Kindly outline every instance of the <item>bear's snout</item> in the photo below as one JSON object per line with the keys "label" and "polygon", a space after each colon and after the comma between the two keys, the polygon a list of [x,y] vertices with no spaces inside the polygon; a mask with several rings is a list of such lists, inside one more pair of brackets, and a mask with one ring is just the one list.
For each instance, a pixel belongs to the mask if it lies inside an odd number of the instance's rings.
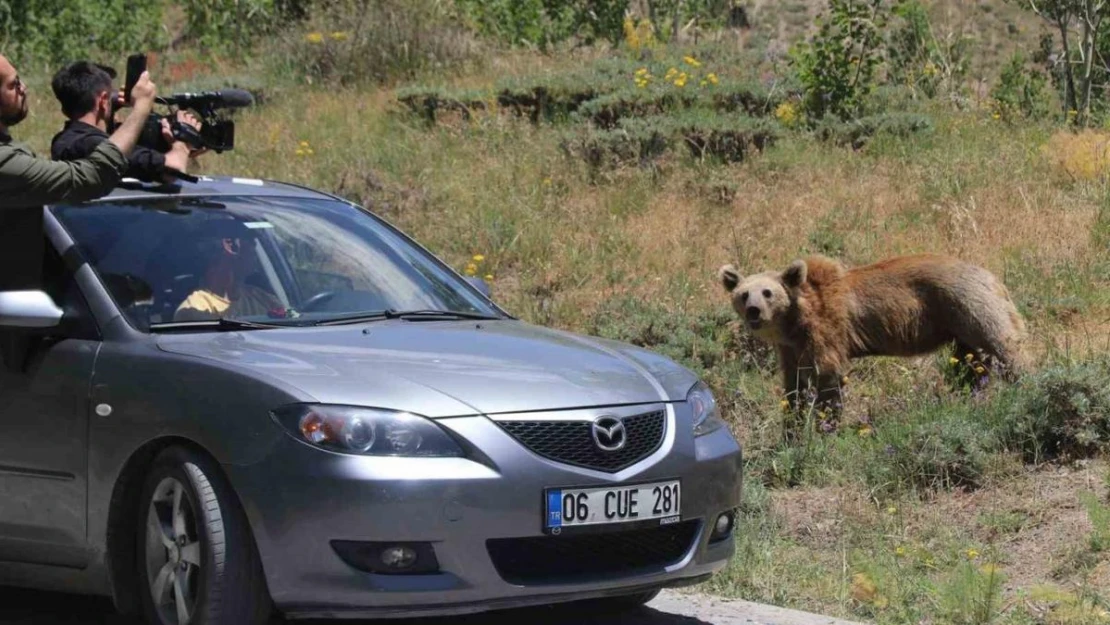
{"label": "bear's snout", "polygon": [[755,321],[761,319],[761,311],[758,307],[754,306],[748,306],[746,309],[746,317],[748,321]]}

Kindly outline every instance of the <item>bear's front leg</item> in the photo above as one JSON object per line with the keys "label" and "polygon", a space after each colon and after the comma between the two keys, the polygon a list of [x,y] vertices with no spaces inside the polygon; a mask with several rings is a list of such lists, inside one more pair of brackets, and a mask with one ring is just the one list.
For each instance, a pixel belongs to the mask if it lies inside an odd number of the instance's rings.
{"label": "bear's front leg", "polygon": [[796,350],[788,346],[778,345],[779,364],[783,383],[783,392],[791,412],[798,410],[804,386],[802,385],[803,377],[800,373],[800,358]]}

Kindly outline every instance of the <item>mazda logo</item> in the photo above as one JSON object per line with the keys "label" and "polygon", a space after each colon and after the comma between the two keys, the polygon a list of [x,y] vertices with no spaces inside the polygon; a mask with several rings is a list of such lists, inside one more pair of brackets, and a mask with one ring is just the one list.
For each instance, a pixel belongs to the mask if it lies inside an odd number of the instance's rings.
{"label": "mazda logo", "polygon": [[592,422],[591,433],[594,441],[598,448],[604,451],[614,452],[623,448],[628,440],[624,423],[615,417],[606,415],[599,417]]}

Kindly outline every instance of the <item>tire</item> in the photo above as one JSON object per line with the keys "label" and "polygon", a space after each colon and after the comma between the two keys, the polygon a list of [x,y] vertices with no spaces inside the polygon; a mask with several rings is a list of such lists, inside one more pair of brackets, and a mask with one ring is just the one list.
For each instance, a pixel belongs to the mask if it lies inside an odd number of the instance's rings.
{"label": "tire", "polygon": [[136,522],[136,567],[143,614],[149,625],[262,625],[268,621],[272,607],[255,544],[244,515],[233,493],[212,461],[196,452],[175,445],[161,452],[152,463],[143,482]]}

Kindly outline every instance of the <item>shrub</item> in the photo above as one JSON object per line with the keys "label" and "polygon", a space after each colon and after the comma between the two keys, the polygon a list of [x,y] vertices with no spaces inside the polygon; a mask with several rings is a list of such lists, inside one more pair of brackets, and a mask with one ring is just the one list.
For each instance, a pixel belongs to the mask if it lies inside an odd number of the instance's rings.
{"label": "shrub", "polygon": [[1110,441],[1110,389],[1105,382],[1110,376],[1110,367],[1100,361],[1070,366],[1055,365],[1030,375],[1024,382],[1019,401],[1007,413],[1002,428],[1003,441],[1010,447],[1020,451],[1027,462],[1088,457],[1106,448]]}
{"label": "shrub", "polygon": [[1025,57],[1020,52],[1016,52],[1002,71],[998,84],[991,91],[995,116],[1007,122],[1013,122],[1022,119],[1042,120],[1050,114],[1049,94],[1047,89],[1048,79],[1039,71],[1026,65]]}
{"label": "shrub", "polygon": [[781,129],[778,124],[768,119],[718,114],[712,111],[694,109],[662,118],[659,123],[669,135],[681,140],[695,159],[702,160],[710,158],[725,162],[741,162],[754,151],[760,152],[773,145],[781,136]]}
{"label": "shrub", "polygon": [[[121,72],[125,53],[156,48],[162,44],[162,19],[163,3],[159,0],[136,0],[125,3],[88,0],[0,0],[0,36],[5,54],[26,73],[33,69],[30,65],[48,65],[47,71],[51,73],[60,65],[81,58],[91,58],[117,67]],[[105,56],[121,56],[118,62]]]}
{"label": "shrub", "polygon": [[651,168],[656,160],[671,148],[671,139],[661,127],[651,123],[645,123],[641,120],[631,120],[637,123],[623,124],[619,128],[598,130],[591,127],[565,134],[560,144],[565,154],[578,157],[585,161],[589,169],[591,180],[603,169],[632,165]]}
{"label": "shrub", "polygon": [[859,149],[876,136],[908,137],[914,134],[931,131],[934,127],[930,118],[924,115],[915,113],[889,113],[869,116],[849,121],[825,120],[817,125],[816,134],[820,140],[841,145],[849,145],[854,149]]}
{"label": "shrub", "polygon": [[336,2],[315,6],[309,17],[286,28],[272,42],[267,57],[276,73],[293,76],[305,81],[350,84],[373,82],[383,83],[399,78],[413,78],[427,71],[456,67],[478,59],[478,44],[468,32],[456,22],[449,6],[435,0],[376,0],[372,2]]}
{"label": "shrub", "polygon": [[[266,37],[272,35],[281,24],[306,17],[313,0],[237,0],[233,2],[226,0],[187,0],[182,3],[186,16],[186,26],[185,37],[206,50],[228,52],[241,52]],[[326,0],[314,0],[322,6]]]}
{"label": "shrub", "polygon": [[791,52],[791,61],[805,90],[804,107],[811,118],[820,119],[828,115],[843,119],[849,119],[857,114],[867,96],[875,85],[875,72],[882,59],[882,33],[888,21],[890,11],[883,0],[830,0],[828,14],[820,21],[817,34],[807,43],[798,44]]}
{"label": "shrub", "polygon": [[979,421],[969,407],[960,405],[923,406],[911,411],[905,424],[884,423],[877,429],[878,433],[870,449],[871,459],[865,466],[866,481],[876,492],[895,493],[918,489],[931,490],[944,490],[954,488],[976,488],[981,485],[990,462],[989,455],[998,448],[993,430]]}
{"label": "shrub", "polygon": [[556,43],[577,36],[589,44],[601,38],[616,46],[622,41],[625,15],[629,0],[455,0],[466,18],[480,32],[510,45],[534,45],[545,49]]}
{"label": "shrub", "polygon": [[679,92],[668,85],[652,84],[643,88],[626,87],[585,102],[580,109],[581,116],[602,128],[614,128],[623,120],[629,118],[654,116],[679,107],[687,107],[696,103],[696,94],[689,92]]}

